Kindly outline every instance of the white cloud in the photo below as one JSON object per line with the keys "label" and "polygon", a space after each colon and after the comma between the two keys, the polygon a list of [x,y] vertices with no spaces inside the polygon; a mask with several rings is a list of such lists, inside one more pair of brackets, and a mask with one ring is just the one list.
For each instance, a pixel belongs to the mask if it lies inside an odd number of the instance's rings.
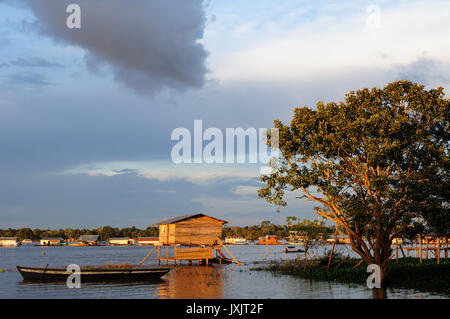
{"label": "white cloud", "polygon": [[237,186],[233,191],[234,194],[244,196],[251,195],[255,196],[257,193],[258,187],[250,186]]}
{"label": "white cloud", "polygon": [[128,173],[132,173],[144,178],[162,181],[185,180],[195,184],[207,184],[221,180],[230,179],[237,181],[244,181],[259,178],[259,165],[243,165],[217,164],[213,165],[203,164],[175,164],[168,162],[151,161],[149,162],[106,162],[87,165],[82,165],[63,172],[63,174],[86,174],[92,176],[102,175],[111,176]]}
{"label": "white cloud", "polygon": [[191,199],[191,202],[202,204],[202,212],[227,220],[232,217],[233,225],[244,225],[255,224],[255,221],[270,220],[275,223],[285,223],[286,216],[296,216],[302,218],[313,219],[317,217],[313,209],[314,203],[303,199],[296,199],[299,193],[295,192],[286,192],[286,198],[288,206],[280,208],[280,213],[277,212],[277,207],[268,203],[263,199],[258,198],[255,193],[253,197],[247,196],[236,199],[216,196],[207,196],[203,195]]}
{"label": "white cloud", "polygon": [[[380,28],[374,29],[367,26],[368,13],[365,6],[346,7],[347,15],[331,15],[334,11],[323,8],[323,12],[310,21],[298,21],[296,25],[281,25],[275,31],[272,23],[263,24],[253,31],[247,27],[255,25],[248,22],[236,27],[229,32],[246,31],[241,34],[249,41],[239,41],[240,47],[233,46],[226,53],[212,51],[210,62],[213,76],[223,81],[286,81],[321,76],[346,70],[389,68],[395,65],[409,64],[425,55],[429,58],[446,61],[450,60],[450,42],[445,40],[450,30],[450,3],[442,1],[431,2],[409,1],[393,6],[380,6]],[[213,42],[213,38],[208,41]]]}

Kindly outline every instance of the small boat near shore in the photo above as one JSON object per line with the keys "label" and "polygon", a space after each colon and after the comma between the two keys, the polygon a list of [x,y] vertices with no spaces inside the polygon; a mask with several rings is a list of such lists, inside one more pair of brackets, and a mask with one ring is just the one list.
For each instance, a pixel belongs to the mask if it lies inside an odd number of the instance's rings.
{"label": "small boat near shore", "polygon": [[[170,268],[127,268],[115,269],[93,268],[81,268],[80,271],[81,281],[96,281],[100,282],[105,281],[147,281],[159,279],[170,271]],[[25,281],[53,282],[62,281],[66,281],[69,276],[74,273],[65,269],[59,268],[35,267],[28,267],[16,266]]]}
{"label": "small boat near shore", "polygon": [[284,249],[284,253],[292,253],[305,252],[305,251],[297,247],[293,246],[286,246]]}

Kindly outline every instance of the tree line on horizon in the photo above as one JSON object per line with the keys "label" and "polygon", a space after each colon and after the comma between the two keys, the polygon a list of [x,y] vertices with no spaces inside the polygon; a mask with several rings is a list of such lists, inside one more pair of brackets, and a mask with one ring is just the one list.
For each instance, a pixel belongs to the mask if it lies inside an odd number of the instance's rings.
{"label": "tree line on horizon", "polygon": [[28,228],[24,228],[14,229],[10,228],[6,229],[0,229],[0,237],[16,237],[20,240],[28,239],[35,240],[39,240],[44,238],[59,237],[66,239],[76,239],[81,235],[99,235],[100,240],[107,240],[114,237],[128,237],[132,238],[143,237],[158,237],[159,233],[157,227],[150,226],[144,229],[135,228],[135,226],[122,228],[107,226],[90,229],[79,229],[69,228],[53,230],[48,229],[44,230],[38,228],[34,229]]}
{"label": "tree line on horizon", "polygon": [[[223,237],[240,237],[249,240],[256,240],[260,237],[268,235],[276,235],[278,239],[286,239],[290,237],[290,231],[295,231],[299,233],[316,234],[321,234],[326,237],[335,232],[334,226],[328,226],[322,221],[315,220],[311,221],[307,219],[302,220],[292,216],[288,216],[286,219],[287,223],[281,225],[273,224],[269,221],[264,221],[259,225],[239,227],[240,226],[228,226],[223,229]],[[296,223],[292,222],[296,220]]]}
{"label": "tree line on horizon", "polygon": [[[101,240],[105,241],[114,237],[127,237],[131,238],[144,237],[159,237],[159,232],[157,227],[150,226],[144,229],[135,228],[135,226],[122,228],[107,226],[91,229],[79,229],[69,228],[54,230],[46,229],[46,230],[26,228],[12,229],[13,228],[4,229],[0,229],[0,237],[16,237],[20,240],[28,239],[35,240],[39,240],[44,238],[59,237],[66,239],[75,239],[82,235],[99,235]],[[291,216],[287,216],[287,224],[273,224],[269,221],[262,221],[259,225],[245,226],[227,226],[223,228],[222,235],[223,238],[230,237],[241,237],[250,240],[257,240],[260,236],[275,235],[280,239],[285,239],[289,237],[289,231],[294,230],[301,231],[310,233],[314,231],[319,233],[330,234],[334,232],[334,227],[330,227],[319,221],[310,221],[307,219],[301,220]],[[298,222],[295,224],[291,223],[294,219]]]}

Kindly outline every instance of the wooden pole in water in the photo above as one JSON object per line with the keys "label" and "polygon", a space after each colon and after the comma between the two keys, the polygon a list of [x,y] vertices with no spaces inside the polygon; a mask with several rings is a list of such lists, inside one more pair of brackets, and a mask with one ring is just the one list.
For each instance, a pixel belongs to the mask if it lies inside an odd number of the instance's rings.
{"label": "wooden pole in water", "polygon": [[446,238],[446,243],[445,256],[446,260],[448,257],[448,238]]}
{"label": "wooden pole in water", "polygon": [[266,246],[266,259],[268,256],[268,235],[266,235],[266,240],[265,238]]}
{"label": "wooden pole in water", "polygon": [[405,254],[403,250],[401,243],[399,246],[403,256],[403,258],[405,258]]}
{"label": "wooden pole in water", "polygon": [[[176,246],[177,246],[175,243],[174,248],[174,264],[176,265],[177,262],[176,257]],[[180,262],[181,264],[181,261]]]}
{"label": "wooden pole in water", "polygon": [[337,239],[337,237],[333,243],[329,258],[327,268],[327,272],[329,269],[330,265],[333,254],[334,249],[336,244]]}
{"label": "wooden pole in water", "polygon": [[440,238],[438,238],[438,242],[437,255],[437,264],[441,263],[440,262]]}
{"label": "wooden pole in water", "polygon": [[169,247],[167,244],[166,249],[166,263],[168,266],[169,262],[169,258],[168,260],[169,256]]}
{"label": "wooden pole in water", "polygon": [[[420,260],[420,264],[422,264],[422,234],[419,234],[419,246]],[[421,222],[421,220],[419,216],[418,221],[420,224]]]}
{"label": "wooden pole in water", "polygon": [[160,265],[160,258],[161,254],[159,253],[161,253],[160,249],[161,251],[161,247],[162,246],[158,245],[158,265]]}
{"label": "wooden pole in water", "polygon": [[422,264],[422,238],[420,233],[419,238],[419,248],[420,260],[420,264]]}
{"label": "wooden pole in water", "polygon": [[396,246],[396,261],[398,264],[398,248],[399,248],[397,243]]}

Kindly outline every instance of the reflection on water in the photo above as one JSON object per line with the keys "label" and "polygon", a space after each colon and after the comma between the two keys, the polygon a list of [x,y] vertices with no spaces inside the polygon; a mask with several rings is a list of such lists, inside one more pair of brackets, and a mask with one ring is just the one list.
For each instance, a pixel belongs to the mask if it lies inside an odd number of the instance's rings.
{"label": "reflection on water", "polygon": [[[372,298],[371,290],[367,288],[365,282],[358,285],[306,280],[282,275],[275,275],[269,272],[251,270],[255,261],[290,259],[295,258],[297,254],[282,254],[283,246],[268,246],[268,258],[266,258],[266,246],[233,246],[229,247],[234,256],[247,264],[243,266],[234,264],[209,266],[195,265],[171,266],[171,271],[158,282],[112,283],[82,283],[81,289],[70,289],[63,283],[25,283],[15,267],[19,265],[49,267],[64,266],[71,264],[86,265],[120,263],[138,264],[152,247],[46,247],[44,257],[39,247],[21,247],[4,249],[0,259],[0,268],[7,271],[0,273],[0,298],[165,298],[230,298],[234,299],[253,298]],[[402,289],[388,289],[387,298],[442,298],[442,296]],[[147,266],[157,266],[156,256],[150,256]],[[344,247],[341,254],[348,254]],[[320,247],[324,250],[330,247]]]}
{"label": "reflection on water", "polygon": [[169,298],[188,299],[213,298],[215,299],[223,297],[222,290],[222,284],[223,280],[222,273],[222,268],[220,265],[209,267],[211,266],[182,266],[173,267],[172,269],[166,277],[167,281],[165,285],[160,285],[158,289],[158,296],[165,299]]}

